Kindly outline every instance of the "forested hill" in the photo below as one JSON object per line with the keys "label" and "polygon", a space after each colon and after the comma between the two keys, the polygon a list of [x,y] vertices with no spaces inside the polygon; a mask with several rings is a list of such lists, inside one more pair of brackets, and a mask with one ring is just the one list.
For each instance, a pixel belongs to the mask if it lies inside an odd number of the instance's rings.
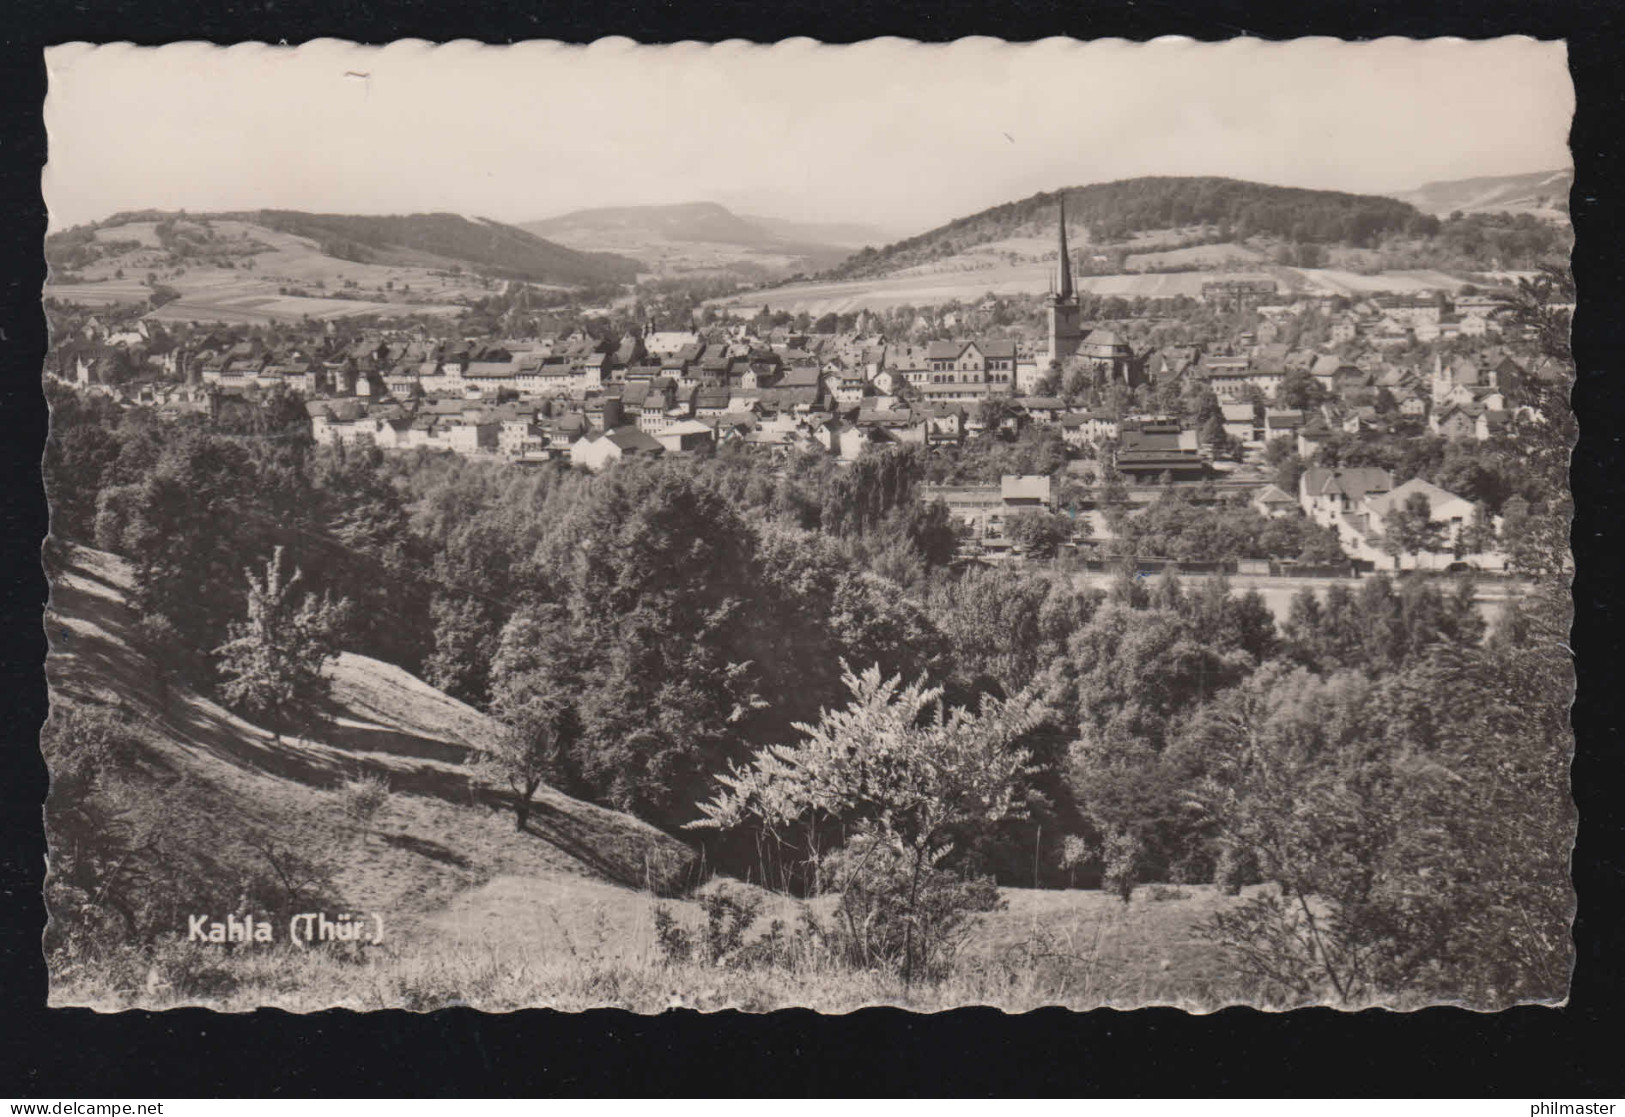
{"label": "forested hill", "polygon": [[878,275],[952,256],[976,246],[1011,237],[1054,233],[1056,206],[1064,193],[1069,226],[1086,226],[1092,243],[1111,242],[1138,232],[1211,224],[1222,241],[1267,234],[1300,243],[1339,243],[1367,247],[1387,232],[1436,232],[1437,223],[1407,203],[1387,197],[1275,186],[1218,177],[1144,177],[1042,193],[982,211],[880,249],[863,249],[827,275],[831,278],[857,278]]}
{"label": "forested hill", "polygon": [[639,268],[636,261],[610,254],[579,252],[541,238],[519,228],[484,219],[475,221],[449,212],[401,216],[349,216],[266,210],[259,213],[261,222],[274,229],[323,240],[340,238],[365,247],[398,247],[469,262],[484,271],[530,281],[566,284],[634,281]]}
{"label": "forested hill", "polygon": [[[321,214],[281,209],[194,215],[241,221],[318,241],[328,254],[362,263],[389,262],[416,254],[460,264],[487,275],[567,286],[635,281],[640,266],[637,260],[606,253],[580,252],[544,239],[522,229],[486,219],[471,219],[451,213],[376,216]],[[156,213],[117,214],[102,225],[114,225],[136,220],[159,220],[187,215]]]}

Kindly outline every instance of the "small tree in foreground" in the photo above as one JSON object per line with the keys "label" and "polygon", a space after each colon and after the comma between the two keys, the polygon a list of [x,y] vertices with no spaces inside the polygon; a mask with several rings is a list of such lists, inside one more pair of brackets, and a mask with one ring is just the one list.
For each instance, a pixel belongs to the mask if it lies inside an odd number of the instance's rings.
{"label": "small tree in foreground", "polygon": [[1005,701],[985,696],[978,711],[944,708],[941,688],[883,678],[878,665],[858,676],[847,670],[842,677],[853,698],[845,709],[824,712],[817,725],[797,724],[806,739],[797,745],[769,746],[748,767],[717,777],[726,789],[699,807],[705,817],[690,826],[729,829],[756,822],[774,835],[801,822],[838,821],[849,826],[847,847],[827,863],[825,875],[842,894],[841,913],[850,953],[863,965],[899,963],[905,983],[943,958],[970,911],[991,909],[998,901],[990,885],[969,884],[938,868],[953,848],[952,833],[1019,815],[1017,791],[1034,769],[1020,739],[1047,719],[1047,710],[1027,692]]}
{"label": "small tree in foreground", "polygon": [[246,619],[230,624],[228,642],[215,650],[224,679],[222,694],[228,704],[249,716],[265,720],[278,736],[292,714],[325,694],[328,686],[321,673],[324,663],[337,655],[336,638],[348,613],[348,602],[306,594],[296,600],[292,591],[301,578],[299,569],[284,581],[281,573],[283,548],[277,547],[266,567],[263,581],[245,570],[249,585]]}
{"label": "small tree in foreground", "polygon": [[566,661],[568,647],[557,608],[520,613],[505,628],[491,668],[492,713],[503,728],[495,740],[475,761],[476,767],[495,780],[506,784],[513,791],[516,829],[523,832],[527,827],[535,795],[543,783],[560,784],[567,774],[570,753],[581,737],[581,722],[577,711],[574,675]]}

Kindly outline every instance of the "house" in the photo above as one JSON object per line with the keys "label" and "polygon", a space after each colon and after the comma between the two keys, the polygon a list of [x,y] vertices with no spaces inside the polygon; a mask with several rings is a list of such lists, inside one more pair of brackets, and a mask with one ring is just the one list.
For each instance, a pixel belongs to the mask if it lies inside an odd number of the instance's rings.
{"label": "house", "polygon": [[1003,475],[1000,482],[1001,503],[1006,510],[1034,509],[1047,510],[1053,508],[1052,478],[1047,475]]}
{"label": "house", "polygon": [[443,429],[442,439],[445,445],[456,452],[469,455],[496,452],[501,425],[482,413],[474,411],[465,414],[461,420],[448,423]]}
{"label": "house", "polygon": [[572,465],[579,465],[597,472],[625,457],[638,456],[658,456],[666,450],[659,441],[634,427],[627,426],[604,433],[595,432],[585,436],[570,446],[570,460]]}
{"label": "house", "polygon": [[[685,331],[651,331],[644,334],[642,341],[642,346],[647,355],[658,362],[674,356],[683,350],[699,346],[702,342],[698,334]],[[628,364],[634,363],[629,360]]]}
{"label": "house", "polygon": [[1272,483],[1259,489],[1252,498],[1251,505],[1265,517],[1273,519],[1295,516],[1299,513],[1299,501]]}
{"label": "house", "polygon": [[1334,391],[1334,383],[1337,372],[1347,364],[1343,359],[1333,354],[1325,354],[1316,359],[1309,369],[1310,374],[1321,387],[1328,393]]}
{"label": "house", "polygon": [[[1365,536],[1348,549],[1355,557],[1374,562],[1393,561],[1395,569],[1443,569],[1462,555],[1463,534],[1475,514],[1471,502],[1420,478],[1415,478],[1386,493],[1371,495],[1365,502]],[[1428,501],[1430,518],[1442,527],[1441,545],[1438,549],[1393,557],[1380,547],[1384,519],[1391,511],[1404,508],[1418,493]],[[1504,557],[1495,552],[1483,552],[1474,564],[1483,567],[1504,566]]]}
{"label": "house", "polygon": [[695,393],[695,415],[701,418],[716,418],[729,412],[732,393],[730,388],[725,385],[720,386],[703,386]]}
{"label": "house", "polygon": [[893,440],[888,432],[878,427],[857,425],[835,419],[819,425],[813,433],[813,437],[816,442],[844,462],[854,461],[873,445],[883,445]]}
{"label": "house", "polygon": [[669,424],[655,435],[656,441],[670,454],[699,452],[714,447],[716,439],[713,427],[697,420],[689,419]]}
{"label": "house", "polygon": [[1182,378],[1190,368],[1198,363],[1202,355],[1199,347],[1172,345],[1163,347],[1151,353],[1145,363],[1145,375],[1157,384],[1169,379]]}
{"label": "house", "polygon": [[1239,367],[1224,366],[1212,369],[1208,376],[1209,385],[1221,401],[1238,401],[1248,397],[1252,389],[1257,389],[1267,401],[1274,399],[1285,376],[1284,371],[1279,368],[1259,368],[1250,366]]}
{"label": "house", "polygon": [[1429,427],[1436,434],[1449,439],[1477,438],[1479,408],[1473,404],[1448,403],[1433,413],[1429,418]]}
{"label": "house", "polygon": [[462,373],[465,386],[477,389],[479,395],[486,397],[495,397],[504,389],[517,392],[517,370],[511,361],[494,361],[479,360],[470,362]]}
{"label": "house", "polygon": [[1054,496],[1051,477],[1045,475],[1004,475],[998,485],[922,485],[919,492],[922,502],[943,501],[953,519],[969,528],[973,536],[979,539],[1002,540],[1004,526],[1008,517],[1024,511],[1054,510]]}
{"label": "house", "polygon": [[1405,323],[1391,317],[1385,317],[1371,334],[1370,340],[1373,345],[1383,348],[1400,348],[1410,344],[1414,339],[1413,328]]}
{"label": "house", "polygon": [[1368,498],[1392,492],[1394,486],[1392,473],[1376,467],[1336,469],[1310,467],[1299,478],[1299,504],[1306,515],[1323,526],[1338,528],[1345,515],[1362,512]]}
{"label": "house", "polygon": [[1478,362],[1467,356],[1458,356],[1447,362],[1440,356],[1436,356],[1432,375],[1430,379],[1430,388],[1433,404],[1437,407],[1446,403],[1458,387],[1471,388],[1483,384],[1485,371]]}
{"label": "house", "polygon": [[926,425],[926,441],[933,444],[952,442],[962,442],[966,433],[966,412],[956,405],[927,405],[922,411]]}
{"label": "house", "polygon": [[1217,280],[1206,282],[1202,285],[1200,296],[1202,302],[1224,310],[1242,311],[1254,309],[1264,302],[1273,302],[1279,292],[1274,279],[1237,280]]}
{"label": "house", "polygon": [[622,399],[617,396],[604,395],[589,398],[584,402],[583,413],[588,429],[594,431],[612,430],[623,425],[624,408]]}
{"label": "house", "polygon": [[1042,397],[1026,396],[1015,399],[1013,402],[1018,408],[1022,409],[1033,422],[1046,424],[1057,422],[1067,409],[1063,400],[1053,397]]}
{"label": "house", "polygon": [[1122,423],[1115,460],[1116,469],[1138,484],[1154,483],[1166,476],[1176,480],[1196,480],[1207,474],[1207,466],[1202,458],[1195,431],[1182,430],[1177,421],[1161,420],[1138,420]]}
{"label": "house", "polygon": [[1475,438],[1480,441],[1485,441],[1493,437],[1510,435],[1512,431],[1512,413],[1504,409],[1486,409],[1478,415],[1475,426]]}
{"label": "house", "polygon": [[1216,375],[1245,373],[1252,365],[1251,357],[1238,354],[1214,353],[1205,355],[1199,364],[1203,375],[1210,379]]}
{"label": "house", "polygon": [[1070,446],[1080,447],[1105,440],[1112,441],[1118,437],[1118,421],[1103,413],[1084,411],[1069,411],[1060,417],[1059,423],[1064,441]]}
{"label": "house", "polygon": [[1265,411],[1263,437],[1266,442],[1279,437],[1295,437],[1307,422],[1305,412],[1299,409],[1276,409],[1272,408]]}
{"label": "house", "polygon": [[1438,298],[1430,295],[1392,295],[1377,297],[1374,301],[1378,309],[1386,318],[1406,326],[1440,323],[1442,316],[1442,308]]}
{"label": "house", "polygon": [[1453,301],[1455,312],[1464,319],[1472,315],[1490,320],[1500,308],[1505,305],[1503,300],[1491,295],[1474,294],[1476,295],[1457,295]]}
{"label": "house", "polygon": [[1358,406],[1347,409],[1339,424],[1341,430],[1346,433],[1358,434],[1363,431],[1375,429],[1379,426],[1379,422],[1376,410],[1373,406]]}
{"label": "house", "polygon": [[1248,401],[1238,403],[1220,403],[1223,428],[1226,435],[1246,445],[1259,445],[1263,440],[1263,424],[1257,420],[1257,413],[1253,404]]}
{"label": "house", "polygon": [[907,407],[872,407],[866,406],[860,409],[856,417],[856,425],[861,428],[885,432],[888,441],[917,443],[925,441],[927,424],[923,413],[919,414]]}

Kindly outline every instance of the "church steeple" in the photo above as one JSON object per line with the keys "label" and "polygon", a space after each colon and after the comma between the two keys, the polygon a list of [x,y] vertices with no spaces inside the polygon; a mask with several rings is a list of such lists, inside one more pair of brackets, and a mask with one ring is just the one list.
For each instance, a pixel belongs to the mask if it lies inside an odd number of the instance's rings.
{"label": "church steeple", "polygon": [[1066,233],[1063,192],[1061,199],[1058,241],[1059,257],[1056,272],[1052,274],[1050,295],[1048,301],[1049,335],[1048,360],[1058,364],[1077,354],[1083,334],[1080,318],[1081,310],[1074,286]]}
{"label": "church steeple", "polygon": [[1074,298],[1074,292],[1067,239],[1063,192],[1060,197],[1059,239],[1058,240],[1059,282],[1056,294],[1058,299],[1068,302]]}

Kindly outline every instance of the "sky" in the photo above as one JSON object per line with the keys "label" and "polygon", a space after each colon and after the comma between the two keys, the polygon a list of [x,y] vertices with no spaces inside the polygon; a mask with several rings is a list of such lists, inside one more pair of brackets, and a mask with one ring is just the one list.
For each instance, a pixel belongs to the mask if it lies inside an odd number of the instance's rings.
{"label": "sky", "polygon": [[321,40],[298,47],[177,45],[156,48],[70,44],[47,50],[49,159],[42,183],[54,230],[139,208],[200,211],[277,208],[347,213],[455,212],[520,223],[587,207],[717,201],[739,212],[807,221],[859,222],[902,236],[1035,192],[1145,175],[1217,175],[1292,186],[1392,194],[1432,181],[1569,168],[1567,137],[1574,101],[1564,45],[1514,37],[1483,42],[1389,39],[1353,44],[1327,39],[1083,43],[1057,39],[1016,46],[984,38],[931,46],[884,39],[845,48],[812,43],[643,46],[615,38],[582,47],[539,42],[504,47],[407,41],[374,48]]}

